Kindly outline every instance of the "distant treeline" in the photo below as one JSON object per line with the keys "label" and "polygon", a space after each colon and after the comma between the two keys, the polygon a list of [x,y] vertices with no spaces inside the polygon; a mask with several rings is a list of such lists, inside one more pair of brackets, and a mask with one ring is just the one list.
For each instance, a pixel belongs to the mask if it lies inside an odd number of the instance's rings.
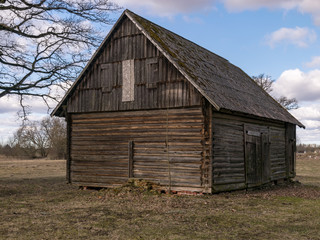
{"label": "distant treeline", "polygon": [[66,155],[66,124],[64,120],[59,118],[53,118],[47,117],[40,121],[29,121],[23,124],[13,135],[6,144],[0,144],[0,154],[8,157],[25,158],[43,158],[47,157],[53,159],[65,159]]}
{"label": "distant treeline", "polygon": [[298,144],[297,147],[297,152],[300,153],[320,153],[320,145],[314,144]]}

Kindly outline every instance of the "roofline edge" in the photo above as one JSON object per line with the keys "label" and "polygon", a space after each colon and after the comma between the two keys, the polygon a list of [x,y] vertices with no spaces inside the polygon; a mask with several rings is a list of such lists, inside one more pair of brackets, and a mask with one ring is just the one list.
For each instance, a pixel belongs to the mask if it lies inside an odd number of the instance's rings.
{"label": "roofline edge", "polygon": [[219,106],[209,97],[207,95],[193,80],[192,77],[189,76],[189,74],[187,74],[167,52],[155,41],[153,39],[144,29],[141,25],[140,23],[139,23],[130,15],[132,12],[128,10],[125,11],[125,12],[127,16],[136,26],[145,36],[148,40],[152,42],[167,59],[172,63],[187,80],[204,96],[214,107],[218,112],[220,110],[220,106]]}
{"label": "roofline edge", "polygon": [[55,116],[55,115],[58,110],[63,104],[63,103],[67,98],[74,88],[76,84],[80,81],[82,77],[87,70],[98,54],[106,42],[107,42],[114,30],[119,24],[123,18],[126,12],[130,10],[127,9],[123,11],[121,15],[115,23],[110,30],[108,34],[101,43],[100,45],[87,63],[85,67],[82,70],[76,79],[65,94],[64,96],[58,104],[51,113],[50,115],[51,117]]}

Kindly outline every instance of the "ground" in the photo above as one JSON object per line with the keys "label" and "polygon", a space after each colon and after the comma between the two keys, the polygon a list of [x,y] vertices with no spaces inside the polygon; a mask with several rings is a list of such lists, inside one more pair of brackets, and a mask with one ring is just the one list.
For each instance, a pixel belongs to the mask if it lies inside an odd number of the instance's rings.
{"label": "ground", "polygon": [[183,196],[164,194],[158,194],[139,188],[134,188],[129,186],[116,190],[81,190],[65,183],[65,160],[17,160],[0,158],[0,239],[300,239],[320,239],[320,160],[318,155],[299,155],[297,161],[297,176],[295,180],[302,182],[285,186],[281,185],[271,188],[254,191],[240,191],[213,195],[191,196]]}

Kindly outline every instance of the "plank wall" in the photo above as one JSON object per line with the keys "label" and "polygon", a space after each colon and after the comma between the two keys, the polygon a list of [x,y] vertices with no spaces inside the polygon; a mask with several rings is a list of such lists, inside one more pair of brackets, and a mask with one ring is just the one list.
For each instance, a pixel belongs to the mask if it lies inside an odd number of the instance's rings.
{"label": "plank wall", "polygon": [[[201,100],[201,95],[184,77],[158,50],[136,27],[128,18],[124,18],[123,22],[115,31],[86,72],[68,101],[67,110],[69,113],[113,111],[168,108],[175,107],[200,106]],[[123,75],[122,66],[124,60],[133,60],[134,64],[134,101],[122,102]]]}
{"label": "plank wall", "polygon": [[[101,113],[71,114],[72,127],[70,156],[71,182],[80,186],[113,187],[118,186],[128,181],[129,176],[135,178],[148,180],[160,184],[166,189],[185,191],[211,192],[211,187],[209,182],[208,165],[208,146],[205,142],[204,116],[202,108],[192,108],[144,111],[136,111]],[[132,158],[131,167],[130,158]]]}
{"label": "plank wall", "polygon": [[212,125],[213,133],[213,191],[222,191],[240,189],[247,187],[246,181],[245,150],[245,130],[257,131],[269,135],[269,144],[270,150],[269,154],[270,158],[270,181],[286,178],[286,153],[285,132],[285,128],[284,124],[273,123],[256,120],[248,118],[240,117],[214,112]]}

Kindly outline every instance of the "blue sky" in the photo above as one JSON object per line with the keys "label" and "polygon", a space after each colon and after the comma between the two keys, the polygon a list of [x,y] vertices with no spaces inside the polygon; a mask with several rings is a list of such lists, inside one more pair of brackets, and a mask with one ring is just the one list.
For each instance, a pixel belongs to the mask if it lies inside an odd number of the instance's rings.
{"label": "blue sky", "polygon": [[[320,1],[310,0],[174,0],[115,0],[115,2],[156,23],[200,45],[225,58],[245,71],[249,76],[258,75],[262,73],[269,75],[275,79],[273,95],[277,96],[284,95],[290,98],[295,96],[298,100],[300,108],[290,112],[306,126],[306,130],[298,129],[298,140],[303,143],[315,143],[320,144]],[[0,133],[3,142],[19,125],[16,115],[18,107],[13,98],[0,99]],[[39,119],[47,113],[44,105],[31,99],[29,104],[33,106],[31,119]],[[117,13],[114,18],[119,18],[121,13]]]}

